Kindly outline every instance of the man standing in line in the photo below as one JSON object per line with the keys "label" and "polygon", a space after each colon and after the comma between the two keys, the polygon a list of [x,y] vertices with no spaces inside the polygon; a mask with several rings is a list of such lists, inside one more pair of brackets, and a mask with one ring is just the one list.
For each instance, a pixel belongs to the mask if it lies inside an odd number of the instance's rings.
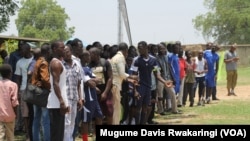
{"label": "man standing in line", "polygon": [[66,70],[62,62],[64,55],[64,49],[65,47],[64,42],[59,40],[52,43],[51,46],[53,57],[50,63],[50,75],[51,91],[48,98],[48,102],[47,107],[49,110],[50,121],[51,123],[50,129],[51,141],[63,141],[64,134],[65,116],[66,113],[69,112],[69,108],[66,88],[67,90],[66,83]]}
{"label": "man standing in line", "polygon": [[81,81],[82,78],[80,77],[82,72],[79,70],[83,69],[77,65],[76,60],[75,62],[72,58],[72,48],[69,44],[67,45],[66,45],[64,50],[65,52],[63,63],[66,70],[66,76],[67,96],[69,104],[69,110],[70,112],[65,115],[65,121],[64,140],[67,141],[73,141],[73,134],[75,125],[75,121],[76,117],[78,111],[81,111],[82,107],[82,95],[80,87]]}
{"label": "man standing in line", "polygon": [[150,112],[148,106],[150,105],[151,99],[151,86],[152,80],[151,76],[153,71],[156,78],[167,87],[172,87],[172,82],[167,80],[164,80],[161,76],[159,70],[159,66],[158,66],[156,58],[149,54],[148,47],[147,43],[144,41],[140,41],[138,44],[138,50],[139,54],[140,55],[135,58],[134,59],[131,68],[131,72],[132,70],[134,75],[139,75],[139,85],[137,88],[138,93],[139,91],[139,95],[135,95],[138,97],[138,101],[136,111],[136,124],[138,125],[140,124],[145,125],[147,120],[147,113]]}
{"label": "man standing in line", "polygon": [[19,87],[19,97],[21,97],[20,103],[21,109],[21,115],[23,118],[24,124],[26,131],[26,140],[31,139],[33,138],[29,136],[33,135],[31,133],[30,121],[29,123],[31,117],[30,113],[34,111],[29,111],[32,110],[33,110],[32,105],[31,105],[23,100],[22,98],[25,92],[26,86],[27,86],[28,76],[28,68],[31,62],[32,62],[33,56],[30,50],[32,49],[28,43],[25,43],[20,46],[20,51],[22,58],[17,61],[16,66],[15,74],[16,76],[16,81],[15,81]]}
{"label": "man standing in line", "polygon": [[128,45],[125,43],[120,43],[118,46],[118,51],[115,56],[111,58],[111,63],[113,75],[113,88],[112,86],[113,102],[114,111],[113,116],[113,124],[115,125],[119,125],[121,116],[120,114],[121,112],[121,106],[120,102],[121,98],[120,91],[121,91],[122,81],[125,80],[127,81],[133,78],[133,79],[137,79],[137,76],[129,76],[129,74],[125,73],[125,67],[126,63],[125,58],[127,57],[128,53]]}
{"label": "man standing in line", "polygon": [[236,95],[235,93],[234,90],[236,86],[238,73],[237,75],[237,63],[239,59],[235,50],[236,50],[237,46],[238,45],[234,44],[233,45],[232,44],[230,48],[225,54],[224,59],[224,63],[226,64],[227,80],[227,84],[228,96],[234,95],[235,97]]}

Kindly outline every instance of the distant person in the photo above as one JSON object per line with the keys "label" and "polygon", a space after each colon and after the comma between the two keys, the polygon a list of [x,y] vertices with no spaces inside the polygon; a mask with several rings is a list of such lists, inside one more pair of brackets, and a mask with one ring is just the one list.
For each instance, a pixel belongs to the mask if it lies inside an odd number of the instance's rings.
{"label": "distant person", "polygon": [[3,64],[8,64],[9,60],[9,56],[7,51],[5,50],[1,50],[0,53],[0,55],[3,61]]}
{"label": "distant person", "polygon": [[212,100],[219,100],[217,96],[217,76],[219,68],[219,61],[220,57],[218,53],[219,47],[217,44],[214,44],[211,51],[212,52],[213,60],[215,61],[214,66],[215,73],[215,77],[214,82],[215,80],[215,85],[212,90]]}
{"label": "distant person", "polygon": [[236,86],[238,74],[237,73],[237,63],[239,59],[239,57],[237,55],[236,50],[237,46],[236,44],[232,44],[229,50],[227,51],[226,52],[224,57],[224,61],[226,65],[227,79],[227,86],[228,96],[234,95],[235,97],[236,95],[235,93],[234,90]]}
{"label": "distant person", "polygon": [[19,105],[18,96],[18,85],[10,80],[12,73],[12,69],[10,65],[8,64],[3,64],[0,68],[0,73],[2,77],[2,80],[0,80],[0,114],[0,140],[3,141],[6,139],[8,141],[14,141],[14,133],[15,121],[17,113],[17,106]]}
{"label": "distant person", "polygon": [[198,106],[204,106],[205,104],[205,95],[204,97],[205,91],[205,77],[207,70],[207,63],[206,59],[203,58],[203,50],[199,50],[198,52],[198,56],[196,57],[195,58],[195,70],[194,68],[196,83],[195,81],[194,88],[194,98],[195,96],[195,95],[197,87],[198,87]]}

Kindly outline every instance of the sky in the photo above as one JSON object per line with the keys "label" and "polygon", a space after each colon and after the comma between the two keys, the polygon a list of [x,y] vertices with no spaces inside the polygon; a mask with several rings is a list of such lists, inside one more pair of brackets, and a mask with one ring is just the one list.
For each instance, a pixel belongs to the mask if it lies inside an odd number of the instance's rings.
{"label": "sky", "polygon": [[[182,44],[198,44],[207,42],[202,36],[200,32],[195,29],[192,22],[193,19],[200,14],[205,14],[207,11],[203,4],[203,0],[126,0],[126,4],[132,39],[133,45],[136,45],[140,41],[145,41],[148,43],[154,43],[174,41],[181,41]],[[66,14],[71,18],[67,22],[68,27],[75,26],[75,32],[72,38],[79,38],[86,44],[91,44],[95,41],[99,41],[103,44],[116,44],[118,41],[118,0],[56,0],[58,5],[65,9]],[[11,21],[8,29],[6,32],[0,33],[2,35],[18,35],[14,21],[17,17],[17,15],[11,17]],[[126,31],[124,26],[123,31],[123,41],[129,43]]]}

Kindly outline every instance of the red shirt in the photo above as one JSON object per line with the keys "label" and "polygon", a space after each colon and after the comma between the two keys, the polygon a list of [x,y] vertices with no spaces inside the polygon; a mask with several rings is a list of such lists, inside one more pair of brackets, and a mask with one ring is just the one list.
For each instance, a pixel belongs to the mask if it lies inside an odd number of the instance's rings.
{"label": "red shirt", "polygon": [[180,72],[180,79],[183,79],[185,76],[186,75],[185,72],[186,65],[185,60],[184,58],[179,58],[179,62]]}

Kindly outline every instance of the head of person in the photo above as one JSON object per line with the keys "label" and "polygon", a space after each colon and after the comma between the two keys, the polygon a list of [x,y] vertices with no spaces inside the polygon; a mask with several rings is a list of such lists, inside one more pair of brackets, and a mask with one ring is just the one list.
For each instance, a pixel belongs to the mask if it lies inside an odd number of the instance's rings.
{"label": "head of person", "polygon": [[72,54],[77,57],[79,57],[79,55],[83,52],[83,48],[84,48],[83,44],[81,40],[77,38],[76,38],[73,40],[72,41],[70,45],[72,46]]}
{"label": "head of person", "polygon": [[0,55],[2,59],[6,59],[4,58],[8,56],[8,52],[4,49],[0,51]]}
{"label": "head of person", "polygon": [[20,52],[22,57],[26,58],[30,58],[32,54],[31,53],[31,46],[27,43],[23,43],[22,45],[21,43]]}
{"label": "head of person", "polygon": [[178,57],[181,58],[183,57],[183,52],[184,54],[183,48],[180,48],[179,50]]}
{"label": "head of person", "polygon": [[35,60],[37,60],[41,55],[41,48],[36,48],[32,50],[33,55]]}
{"label": "head of person", "polygon": [[237,44],[235,43],[231,45],[230,48],[230,52],[234,52],[237,48]]}
{"label": "head of person", "polygon": [[172,43],[168,43],[167,46],[167,51],[171,53],[173,53],[173,44]]}
{"label": "head of person", "polygon": [[101,54],[103,51],[103,47],[100,41],[97,41],[93,42],[92,46],[97,47],[99,50],[100,48]]}
{"label": "head of person", "polygon": [[155,44],[151,44],[150,51],[150,52],[153,56],[157,56],[159,51],[158,50],[158,46]]}
{"label": "head of person", "polygon": [[64,56],[64,60],[65,62],[69,62],[72,61],[72,46],[70,44],[66,44],[68,45],[65,45],[64,52],[65,53]]}
{"label": "head of person", "polygon": [[178,44],[174,44],[173,47],[173,54],[178,54],[180,49],[180,45]]}
{"label": "head of person", "polygon": [[25,41],[21,40],[18,41],[18,46],[17,50],[20,51],[21,51],[21,48],[22,44],[27,43]]}
{"label": "head of person", "polygon": [[167,52],[165,51],[167,50],[165,46],[164,45],[160,43],[161,44],[156,45],[158,46],[158,55],[163,56],[161,55],[166,55]]}
{"label": "head of person", "polygon": [[11,65],[7,64],[2,64],[0,67],[0,73],[2,78],[5,79],[10,79],[12,75],[12,69]]}
{"label": "head of person", "polygon": [[51,59],[52,58],[51,47],[49,43],[43,43],[41,46],[41,54],[44,58],[45,56],[45,59],[49,62]]}
{"label": "head of person", "polygon": [[202,59],[203,57],[203,50],[199,50],[198,53],[198,59]]}
{"label": "head of person", "polygon": [[213,44],[212,42],[207,42],[206,46],[206,50],[210,50],[212,48]]}
{"label": "head of person", "polygon": [[133,61],[133,57],[129,56],[126,58],[126,62],[127,66],[131,66],[131,65]]}
{"label": "head of person", "polygon": [[92,47],[89,51],[91,59],[91,62],[98,63],[101,57],[100,58],[101,53],[100,49],[99,49],[96,47]]}
{"label": "head of person", "polygon": [[213,44],[211,48],[212,53],[215,53],[217,51],[218,45],[217,44]]}
{"label": "head of person", "polygon": [[136,57],[138,55],[137,50],[135,46],[131,45],[130,47],[129,45],[128,54],[129,56]]}
{"label": "head of person", "polygon": [[127,43],[123,42],[121,43],[119,43],[118,48],[119,52],[120,50],[126,59],[128,55],[128,47]]}
{"label": "head of person", "polygon": [[109,60],[110,59],[114,56],[116,56],[114,55],[118,52],[119,48],[117,44],[115,44],[111,46],[108,50],[109,54],[108,55]]}
{"label": "head of person", "polygon": [[52,54],[55,56],[53,57],[63,58],[64,56],[64,50],[65,46],[63,41],[62,40],[59,40],[52,42],[51,46]]}
{"label": "head of person", "polygon": [[146,41],[140,41],[138,44],[138,51],[140,56],[145,57],[148,55],[148,46]]}
{"label": "head of person", "polygon": [[91,59],[89,51],[85,50],[87,51],[83,51],[83,53],[79,56],[82,66],[84,66],[90,63],[91,61]]}
{"label": "head of person", "polygon": [[189,59],[192,57],[192,52],[190,50],[186,50],[188,51],[185,51],[186,58]]}

